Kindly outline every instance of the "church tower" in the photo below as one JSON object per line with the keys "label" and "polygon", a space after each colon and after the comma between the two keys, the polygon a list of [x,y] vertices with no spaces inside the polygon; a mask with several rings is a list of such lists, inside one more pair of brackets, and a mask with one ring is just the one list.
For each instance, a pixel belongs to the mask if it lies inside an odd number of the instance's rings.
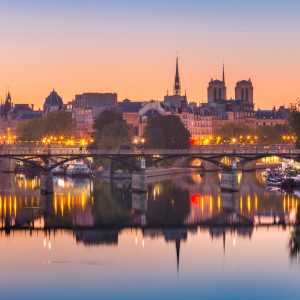
{"label": "church tower", "polygon": [[11,96],[9,91],[6,96],[6,100],[5,100],[4,104],[1,105],[1,117],[7,118],[8,116],[9,111],[11,110],[13,106]]}
{"label": "church tower", "polygon": [[181,85],[179,73],[179,60],[177,55],[176,60],[176,67],[174,84],[173,91],[173,95],[169,95],[167,92],[167,94],[164,98],[164,102],[168,105],[169,105],[172,110],[178,111],[186,108],[187,106],[187,98],[186,94],[182,96],[181,93]]}
{"label": "church tower", "polygon": [[208,103],[218,102],[220,100],[227,100],[226,90],[225,79],[225,68],[223,63],[222,78],[222,80],[213,80],[212,78],[209,84],[207,92],[209,94],[207,95],[208,99]]}
{"label": "church tower", "polygon": [[181,88],[179,72],[178,55],[177,57],[176,60],[176,70],[174,86],[174,95],[179,96],[181,95]]}
{"label": "church tower", "polygon": [[235,92],[235,100],[240,100],[248,103],[252,105],[254,104],[253,93],[253,87],[251,79],[249,77],[249,80],[243,80],[236,83]]}

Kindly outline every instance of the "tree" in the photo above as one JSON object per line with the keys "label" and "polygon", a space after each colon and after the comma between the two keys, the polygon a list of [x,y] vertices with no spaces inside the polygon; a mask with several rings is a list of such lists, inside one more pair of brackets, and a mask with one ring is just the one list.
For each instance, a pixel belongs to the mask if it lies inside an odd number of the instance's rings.
{"label": "tree", "polygon": [[76,125],[72,118],[72,114],[68,112],[60,111],[52,112],[41,118],[37,118],[25,121],[20,124],[17,130],[17,135],[21,141],[40,141],[44,136],[55,135],[71,136],[74,135],[76,129]]}
{"label": "tree", "polygon": [[156,116],[149,119],[146,127],[145,132],[146,147],[151,148],[181,149],[185,149],[190,148],[190,133],[184,126],[179,117],[172,115],[167,116]]}
{"label": "tree", "polygon": [[98,137],[95,140],[97,147],[97,148],[104,149],[114,149],[118,148],[118,149],[123,146],[127,146],[130,140],[129,135],[128,127],[125,121],[122,120],[121,122],[117,121],[111,124],[104,126],[102,130],[101,129],[101,134],[97,134],[94,136]]}
{"label": "tree", "polygon": [[230,140],[235,137],[237,137],[241,135],[243,136],[248,135],[252,135],[254,134],[254,130],[251,128],[247,126],[240,126],[234,123],[228,123],[215,130],[215,134],[222,137],[222,139],[226,140]]}
{"label": "tree", "polygon": [[118,113],[112,110],[105,110],[96,118],[94,122],[93,127],[96,133],[101,133],[101,132],[103,128],[104,127],[111,124],[115,122],[122,122],[123,120],[122,116]]}
{"label": "tree", "polygon": [[[109,150],[112,149],[131,148],[131,138],[129,128],[126,122],[119,113],[111,110],[105,110],[98,116],[94,122],[94,142],[88,147],[91,149],[105,149]],[[109,160],[105,159],[96,159],[95,163],[109,168],[112,174],[116,169],[121,169],[125,166],[119,162]],[[128,160],[128,165],[132,164],[133,166],[134,162]]]}
{"label": "tree", "polygon": [[282,136],[292,133],[290,127],[286,125],[277,124],[273,126],[259,126],[255,129],[247,126],[240,126],[234,123],[228,123],[223,126],[215,131],[215,134],[221,136],[225,140],[229,141],[233,138],[237,138],[240,136],[246,137],[247,136],[258,136],[256,142],[261,143],[270,143],[268,144],[282,143]]}
{"label": "tree", "polygon": [[125,120],[123,120],[122,116],[116,112],[111,110],[106,110],[101,113],[96,119],[94,123],[94,131],[95,129],[94,138],[94,142],[91,146],[91,148],[104,149],[119,149],[123,146],[130,146],[130,135],[129,128]]}
{"label": "tree", "polygon": [[289,124],[293,133],[296,135],[297,139],[296,145],[298,149],[300,146],[300,112],[299,107],[300,109],[300,103],[298,102],[297,104],[293,104],[290,106],[290,110],[289,119],[288,117]]}
{"label": "tree", "polygon": [[273,126],[261,126],[257,127],[256,132],[259,141],[264,143],[273,144],[278,144],[282,143],[282,136],[292,133],[291,132],[290,126],[286,125],[277,124]]}
{"label": "tree", "polygon": [[19,140],[24,141],[39,141],[42,139],[43,135],[43,120],[40,118],[36,119],[34,119],[25,121],[20,123],[17,129],[17,135]]}

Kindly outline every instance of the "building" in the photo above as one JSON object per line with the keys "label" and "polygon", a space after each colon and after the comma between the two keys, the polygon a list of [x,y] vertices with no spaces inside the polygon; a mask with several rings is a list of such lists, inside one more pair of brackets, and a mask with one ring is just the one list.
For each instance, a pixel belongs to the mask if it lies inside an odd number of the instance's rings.
{"label": "building", "polygon": [[34,106],[27,104],[13,104],[12,99],[10,93],[7,93],[5,102],[1,104],[0,109],[0,133],[5,133],[9,132],[14,135],[20,123],[23,121],[42,117],[42,111],[38,110],[34,110]]}
{"label": "building", "polygon": [[42,112],[41,110],[34,110],[34,106],[32,104],[31,106],[28,104],[14,104],[14,105],[9,114],[10,117],[14,120],[28,120],[36,118],[41,118],[43,113]]}
{"label": "building", "polygon": [[64,106],[62,98],[59,96],[57,92],[53,89],[49,95],[49,96],[46,97],[43,107],[43,112],[46,114],[51,112],[58,111],[62,110]]}
{"label": "building", "polygon": [[6,96],[5,102],[3,103],[1,103],[0,112],[0,117],[4,119],[7,119],[8,117],[8,115],[13,106],[13,104],[11,98],[10,92],[8,92]]}
{"label": "building", "polygon": [[203,144],[203,141],[210,138],[212,136],[213,130],[212,121],[212,117],[209,112],[205,109],[201,108],[197,107],[199,108],[195,108],[192,110],[187,110],[178,115],[184,125],[189,131],[191,135],[192,140],[194,140],[196,144]]}
{"label": "building", "polygon": [[231,99],[227,100],[227,91],[225,81],[225,69],[223,64],[222,80],[215,80],[211,79],[208,86],[207,93],[207,103],[202,104],[202,107],[208,110],[212,118],[212,128],[213,132],[217,129],[223,126],[228,123],[234,123],[240,126],[256,127],[256,113],[254,109],[254,103],[253,86],[251,80],[241,80],[236,83],[235,92],[235,99]]}
{"label": "building", "polygon": [[83,93],[85,94],[76,95],[72,103],[73,106],[72,111],[72,116],[76,123],[77,128],[76,132],[78,138],[87,138],[91,136],[93,132],[93,125],[94,121],[102,112],[106,110],[113,109],[118,110],[117,101],[117,93]]}
{"label": "building", "polygon": [[253,105],[254,104],[253,95],[253,86],[250,78],[247,82],[247,80],[244,80],[237,82],[235,89],[235,99],[237,100],[244,101],[248,103]]}
{"label": "building", "polygon": [[225,74],[224,63],[223,65],[223,69],[222,80],[215,80],[211,79],[211,80],[209,83],[207,91],[207,97],[208,103],[214,103],[220,100],[226,100],[227,98],[226,91],[225,78]]}
{"label": "building", "polygon": [[119,107],[121,108],[123,116],[123,118],[131,128],[132,129],[135,136],[138,136],[138,132],[140,117],[139,112],[142,108],[143,106],[143,102],[134,102],[128,99],[126,99],[119,103]]}
{"label": "building", "polygon": [[176,59],[176,67],[174,85],[173,91],[173,95],[169,95],[167,92],[167,94],[164,98],[164,105],[170,109],[171,110],[177,113],[181,111],[187,107],[187,98],[185,93],[185,95],[181,95],[181,85],[179,73],[179,67],[178,56]]}
{"label": "building", "polygon": [[141,137],[144,135],[144,132],[147,125],[148,119],[160,115],[160,116],[171,115],[170,111],[165,107],[164,102],[156,101],[152,100],[144,104],[142,108],[139,112],[139,116],[140,120],[139,119],[138,136]]}
{"label": "building", "polygon": [[256,126],[268,126],[283,125],[287,125],[288,115],[288,111],[284,106],[280,106],[278,110],[277,111],[275,107],[274,106],[272,110],[262,110],[258,109],[256,112],[256,117],[255,122],[256,120]]}
{"label": "building", "polygon": [[74,105],[78,107],[78,106],[87,107],[94,107],[109,108],[117,105],[117,94],[115,93],[82,93],[84,94],[75,95]]}

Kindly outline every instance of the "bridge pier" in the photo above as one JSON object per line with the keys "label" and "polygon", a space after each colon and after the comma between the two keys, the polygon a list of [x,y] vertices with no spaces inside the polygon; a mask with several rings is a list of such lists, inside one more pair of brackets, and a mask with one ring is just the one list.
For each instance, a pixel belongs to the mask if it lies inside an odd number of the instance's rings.
{"label": "bridge pier", "polygon": [[146,174],[146,166],[145,159],[141,159],[141,170],[132,173],[132,190],[133,192],[142,193],[147,193]]}
{"label": "bridge pier", "polygon": [[140,193],[132,192],[132,209],[133,209],[139,214],[140,218],[139,217],[139,222],[141,226],[145,226],[147,222],[146,215],[147,211],[148,195],[145,193]]}
{"label": "bridge pier", "polygon": [[221,175],[221,182],[220,187],[221,185],[221,191],[234,192],[240,191],[239,190],[238,179],[238,175],[236,162],[234,162],[231,169],[223,169]]}
{"label": "bridge pier", "polygon": [[44,173],[40,175],[40,189],[42,194],[53,194],[54,190],[53,179],[53,175],[50,173]]}

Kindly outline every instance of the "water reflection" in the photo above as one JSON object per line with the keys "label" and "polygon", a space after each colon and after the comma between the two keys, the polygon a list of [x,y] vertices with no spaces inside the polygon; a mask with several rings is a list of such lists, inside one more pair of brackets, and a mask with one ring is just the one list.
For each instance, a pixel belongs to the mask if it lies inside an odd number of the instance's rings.
{"label": "water reflection", "polygon": [[[185,242],[190,234],[203,230],[208,231],[212,239],[221,239],[225,252],[226,238],[230,237],[234,246],[238,237],[245,237],[251,239],[256,226],[269,226],[273,225],[285,227],[296,223],[299,218],[298,207],[298,198],[293,194],[289,194],[276,190],[267,191],[262,172],[239,174],[240,186],[240,193],[228,193],[220,192],[219,187],[220,178],[218,173],[196,174],[182,178],[181,176],[165,180],[149,179],[148,194],[132,193],[128,183],[114,183],[106,181],[92,181],[88,179],[73,179],[58,177],[54,179],[55,193],[51,196],[41,196],[39,189],[40,180],[36,177],[17,176],[1,174],[0,211],[1,229],[7,234],[20,230],[41,231],[45,236],[44,246],[51,248],[50,234],[59,230],[66,230],[72,232],[77,243],[88,246],[107,245],[118,245],[118,238],[121,231],[125,228],[136,229],[137,233],[141,231],[141,245],[145,247],[145,238],[157,239],[162,236],[166,243],[173,243],[176,250],[177,266],[179,266],[179,255],[181,242]],[[291,235],[289,243],[290,258],[298,258],[300,246],[300,233],[299,228],[295,227]],[[138,245],[139,239],[137,234],[134,242]]]}

